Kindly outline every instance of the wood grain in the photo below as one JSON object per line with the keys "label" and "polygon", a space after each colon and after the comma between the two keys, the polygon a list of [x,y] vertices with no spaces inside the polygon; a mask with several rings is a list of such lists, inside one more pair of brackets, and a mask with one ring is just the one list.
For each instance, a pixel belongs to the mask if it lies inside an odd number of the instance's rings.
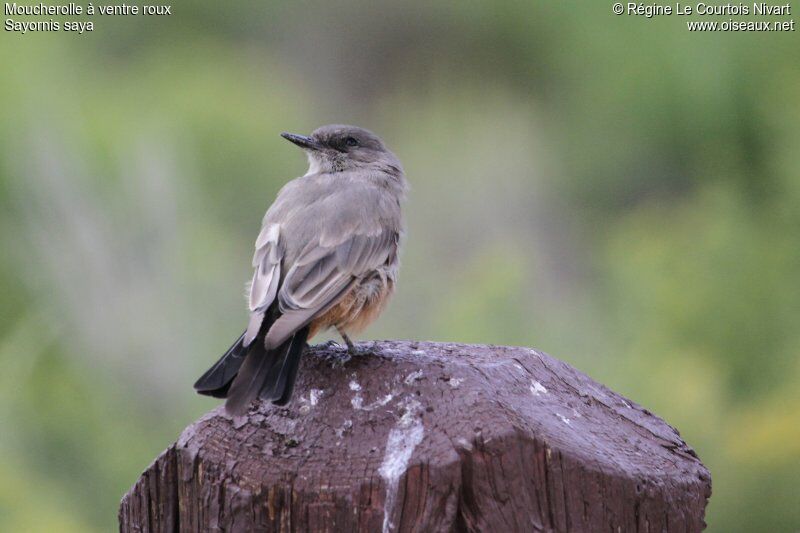
{"label": "wood grain", "polygon": [[613,392],[564,363],[529,348],[393,341],[359,345],[370,352],[340,365],[341,347],[314,347],[304,357],[293,402],[284,409],[267,404],[254,405],[247,416],[231,419],[218,407],[187,428],[176,443],[159,456],[124,497],[119,512],[121,532],[266,531],[362,532],[383,531],[423,532],[446,531],[560,531],[681,532],[702,530],[712,482],[708,471],[674,428],[643,408]]}

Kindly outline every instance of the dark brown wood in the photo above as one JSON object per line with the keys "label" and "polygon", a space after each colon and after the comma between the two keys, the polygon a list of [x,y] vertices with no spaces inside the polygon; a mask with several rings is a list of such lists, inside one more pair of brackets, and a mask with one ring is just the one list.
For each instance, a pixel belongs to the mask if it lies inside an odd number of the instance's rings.
{"label": "dark brown wood", "polygon": [[710,474],[676,430],[659,418],[556,359],[528,348],[415,342],[361,343],[368,353],[342,364],[335,361],[344,351],[337,347],[313,347],[304,357],[293,402],[284,409],[260,403],[248,415],[231,419],[218,407],[187,428],[177,442],[156,459],[122,500],[119,515],[121,532],[212,531],[472,531],[495,532],[540,531],[686,532],[702,530],[711,486]]}

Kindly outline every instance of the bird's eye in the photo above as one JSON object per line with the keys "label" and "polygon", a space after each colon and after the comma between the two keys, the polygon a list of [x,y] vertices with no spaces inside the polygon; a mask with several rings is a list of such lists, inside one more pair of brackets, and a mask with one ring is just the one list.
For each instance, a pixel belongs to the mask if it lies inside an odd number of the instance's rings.
{"label": "bird's eye", "polygon": [[358,141],[353,137],[348,137],[345,139],[345,143],[346,145],[351,147],[356,146],[358,145]]}

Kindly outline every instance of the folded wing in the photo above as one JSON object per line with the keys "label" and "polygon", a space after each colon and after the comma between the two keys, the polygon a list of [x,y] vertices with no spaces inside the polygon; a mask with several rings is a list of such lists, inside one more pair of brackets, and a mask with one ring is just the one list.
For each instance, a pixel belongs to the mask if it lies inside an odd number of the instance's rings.
{"label": "folded wing", "polygon": [[250,320],[243,341],[244,346],[249,345],[259,332],[265,313],[275,299],[280,282],[282,253],[279,245],[280,235],[280,224],[264,224],[255,244],[255,251],[252,263],[255,269],[252,280],[250,284],[248,301],[250,312]]}
{"label": "folded wing", "polygon": [[371,227],[368,231],[356,231],[338,242],[324,237],[306,246],[288,271],[277,295],[281,315],[270,328],[265,340],[267,349],[280,345],[294,333],[336,304],[358,278],[368,272],[384,265],[396,249],[397,234]]}

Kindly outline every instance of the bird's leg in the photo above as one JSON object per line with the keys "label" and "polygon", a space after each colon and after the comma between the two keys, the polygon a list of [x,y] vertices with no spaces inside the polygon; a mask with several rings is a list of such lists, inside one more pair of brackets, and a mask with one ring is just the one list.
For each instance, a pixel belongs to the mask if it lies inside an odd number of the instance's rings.
{"label": "bird's leg", "polygon": [[358,351],[354,344],[347,334],[342,331],[338,328],[336,329],[348,347],[348,351],[351,356],[357,355]]}

